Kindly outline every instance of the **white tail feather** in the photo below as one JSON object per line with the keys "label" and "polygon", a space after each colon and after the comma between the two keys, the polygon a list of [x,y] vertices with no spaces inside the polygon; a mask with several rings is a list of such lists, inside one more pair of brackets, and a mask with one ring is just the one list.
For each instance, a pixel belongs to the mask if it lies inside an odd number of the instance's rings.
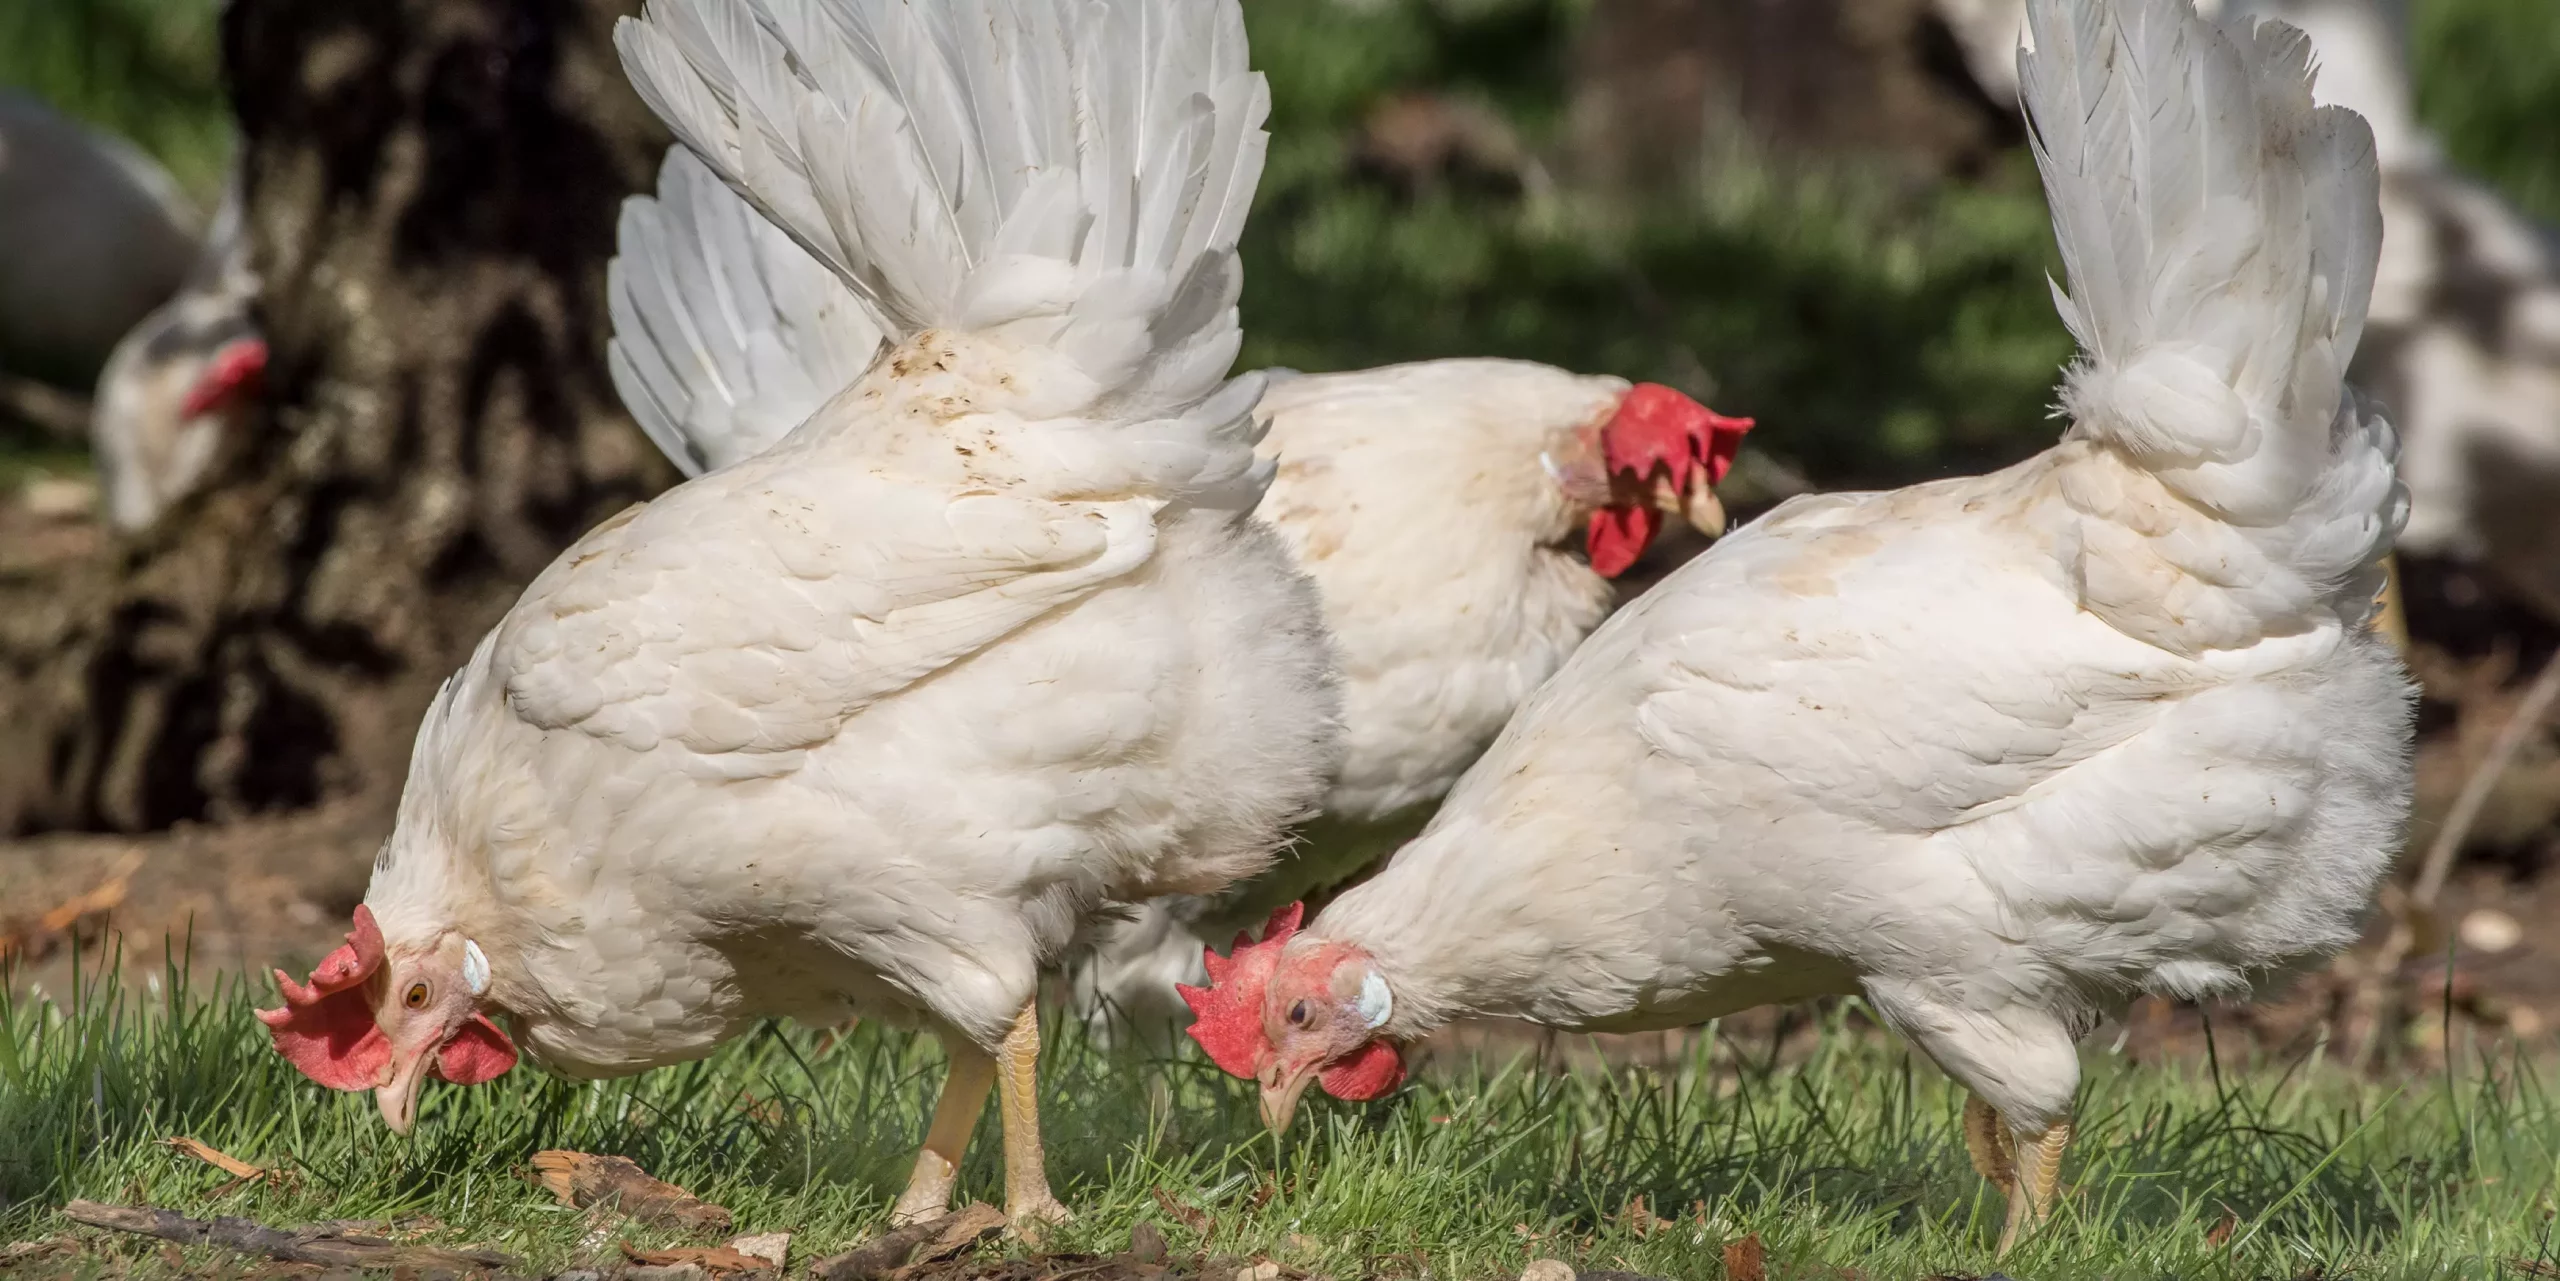
{"label": "white tail feather", "polygon": [[2370,129],[2350,111],[2313,105],[2309,41],[2281,23],[2223,28],[2196,15],[2189,0],[2031,0],[2032,51],[2019,55],[2022,90],[2071,291],[2055,286],[2056,303],[2083,350],[2063,392],[2075,436],[2107,442],[2185,499],[2241,532],[2266,558],[2267,577],[2249,592],[2252,614],[2327,603],[2352,614],[2370,601],[2371,572],[2400,526],[2406,500],[2396,481],[2396,438],[2379,415],[2362,411],[2341,380],[2360,337],[2380,247],[2379,179]]}
{"label": "white tail feather", "polygon": [[1126,419],[1186,412],[1216,390],[1237,349],[1235,243],[1262,164],[1268,90],[1248,66],[1240,10],[1229,0],[654,0],[616,30],[626,69],[645,100],[710,166],[871,305],[899,340],[929,328],[981,332],[1062,355],[1092,383],[1091,405]]}
{"label": "white tail feather", "polygon": [[609,269],[610,367],[615,386],[646,434],[689,477],[761,452],[864,373],[881,348],[885,328],[856,294],[725,185],[682,145],[671,147],[660,172],[658,194],[627,199],[618,228],[619,253]]}

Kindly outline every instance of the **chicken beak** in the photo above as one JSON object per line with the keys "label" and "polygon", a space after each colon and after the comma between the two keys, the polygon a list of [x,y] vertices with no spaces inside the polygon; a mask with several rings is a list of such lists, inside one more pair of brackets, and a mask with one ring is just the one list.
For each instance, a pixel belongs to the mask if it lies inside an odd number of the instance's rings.
{"label": "chicken beak", "polygon": [[1313,1067],[1291,1069],[1276,1064],[1265,1069],[1260,1078],[1260,1116],[1267,1128],[1275,1135],[1284,1134],[1292,1118],[1299,1099],[1317,1074]]}
{"label": "chicken beak", "polygon": [[418,1095],[433,1051],[431,1049],[393,1059],[389,1079],[375,1088],[375,1101],[386,1125],[395,1135],[406,1135],[414,1125]]}
{"label": "chicken beak", "polygon": [[1654,477],[1652,498],[1655,506],[1666,513],[1680,516],[1701,534],[1711,539],[1719,537],[1727,527],[1727,514],[1702,468],[1691,470],[1685,486],[1675,487],[1666,474]]}

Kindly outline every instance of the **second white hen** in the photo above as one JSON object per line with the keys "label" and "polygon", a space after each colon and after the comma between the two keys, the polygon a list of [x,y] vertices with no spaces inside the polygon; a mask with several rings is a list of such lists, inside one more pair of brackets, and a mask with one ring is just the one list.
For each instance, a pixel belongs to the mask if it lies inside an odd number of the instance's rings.
{"label": "second white hen", "polygon": [[1193,1033],[1223,1068],[1259,1082],[1267,1119],[1283,1126],[1310,1082],[1344,1098],[1378,1097],[1398,1081],[1397,1048],[1460,1016],[1498,1016],[1608,1032],[1683,1026],[1757,1004],[1852,992],[1971,1092],[1965,1128],[1978,1167],[2011,1194],[2004,1249],[2053,1204],[2079,1076],[2075,1040],[2139,995],[2235,995],[2348,944],[2400,840],[2410,794],[2411,690],[2391,647],[2372,630],[2382,560],[2405,513],[2391,429],[2341,384],[2362,329],[2380,238],[2374,141],[2360,118],[2312,100],[2307,40],[2281,25],[2216,27],[2180,0],[2033,0],[2035,47],[2021,73],[2070,292],[2055,296],[2083,352],[2062,394],[2072,424],[2057,447],[2003,471],[1887,492],[1800,497],[1726,538],[1611,618],[1528,703],[1417,838],[1303,929],[1284,911],[1260,941],[1214,963]]}

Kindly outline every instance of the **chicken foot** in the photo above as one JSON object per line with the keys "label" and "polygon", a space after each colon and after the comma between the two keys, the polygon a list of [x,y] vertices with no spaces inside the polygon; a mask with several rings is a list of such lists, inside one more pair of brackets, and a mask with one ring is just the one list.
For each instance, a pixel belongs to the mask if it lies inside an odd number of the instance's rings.
{"label": "chicken foot", "polygon": [[1066,1221],[1071,1215],[1052,1193],[1045,1175],[1045,1158],[1038,1120],[1037,1065],[1040,1042],[1036,999],[1026,1002],[998,1053],[998,1084],[1005,1156],[1006,1212],[1017,1233],[1029,1239],[1037,1233],[1040,1224]]}
{"label": "chicken foot", "polygon": [[944,1039],[949,1065],[944,1086],[908,1185],[892,1208],[892,1226],[902,1226],[940,1216],[947,1210],[956,1182],[957,1170],[997,1076],[997,1060],[962,1037],[946,1034]]}

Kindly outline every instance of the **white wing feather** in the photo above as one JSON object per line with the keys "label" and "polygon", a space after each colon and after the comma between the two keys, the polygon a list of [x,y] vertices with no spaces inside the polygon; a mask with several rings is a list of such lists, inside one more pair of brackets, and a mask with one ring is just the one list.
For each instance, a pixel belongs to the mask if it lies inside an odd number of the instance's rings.
{"label": "white wing feather", "polygon": [[609,307],[614,332],[608,354],[615,385],[648,437],[690,477],[760,452],[861,376],[881,349],[885,329],[861,298],[733,192],[690,151],[671,147],[660,172],[658,194],[626,200],[619,227],[620,252],[608,271]]}
{"label": "white wing feather", "polygon": [[2371,605],[2374,571],[2406,513],[2392,428],[2345,393],[2342,378],[2360,336],[2380,248],[2379,176],[2371,130],[2352,111],[2313,105],[2309,41],[2282,23],[2223,28],[2197,15],[2188,0],[2037,0],[2028,7],[2035,48],[2019,55],[2022,91],[2070,285],[2054,297],[2083,350],[2063,393],[2078,436],[2106,442],[2236,532],[2241,543],[2208,552],[2221,567],[2195,566],[2225,581],[2255,580],[2248,612],[2269,620],[2325,607],[2359,615]]}
{"label": "white wing feather", "polygon": [[[1014,342],[1063,354],[1094,384],[1096,402],[1126,420],[1181,414],[1211,394],[1231,363],[1237,343],[1235,242],[1263,160],[1268,92],[1247,66],[1240,9],[1225,0],[950,0],[653,0],[641,18],[622,22],[616,38],[635,86],[656,112],[747,199],[874,306],[899,339],[930,327],[1000,332]],[[1249,423],[1203,424],[1242,440]]]}

